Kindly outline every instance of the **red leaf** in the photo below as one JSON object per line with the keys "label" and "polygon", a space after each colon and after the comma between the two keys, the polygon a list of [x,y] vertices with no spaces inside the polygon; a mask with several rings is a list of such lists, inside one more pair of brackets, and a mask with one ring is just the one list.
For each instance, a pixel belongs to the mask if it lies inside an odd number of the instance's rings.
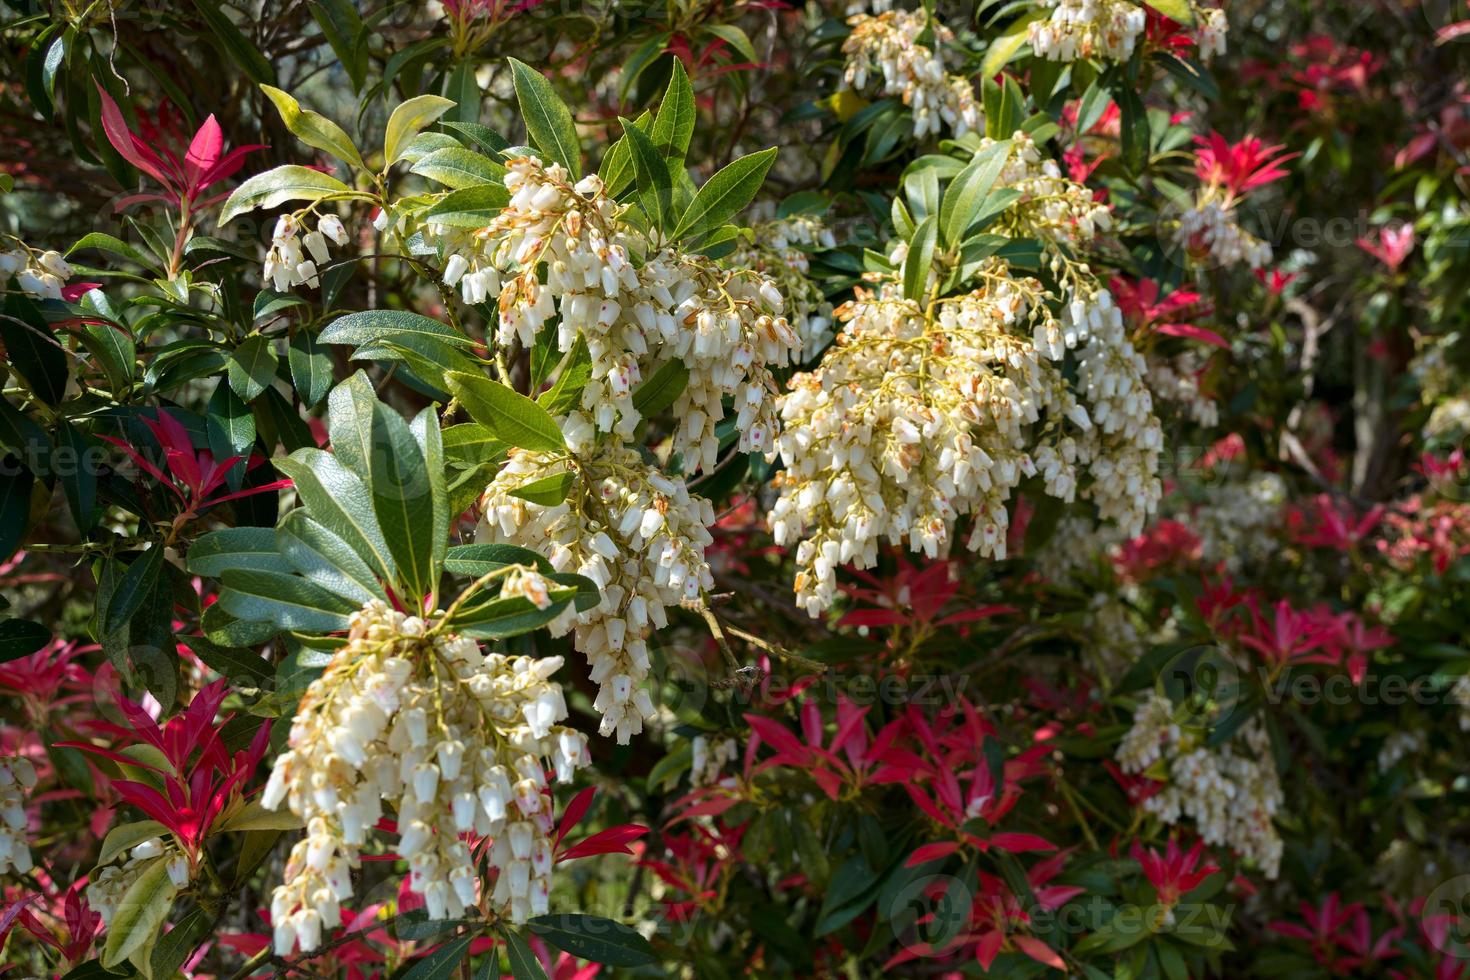
{"label": "red leaf", "polygon": [[1040,940],[1033,937],[1015,934],[1012,938],[1019,949],[1034,960],[1048,966],[1062,971],[1066,971],[1066,964],[1057,952]]}
{"label": "red leaf", "polygon": [[990,618],[994,616],[1016,613],[1020,611],[1014,607],[1003,605],[990,605],[962,611],[947,616],[940,620],[936,625],[948,625],[957,623],[977,621]]}
{"label": "red leaf", "polygon": [[223,154],[223,134],[215,116],[211,113],[194,135],[185,157],[184,164],[186,180],[190,190],[197,188],[202,175],[208,172],[218,164]]}
{"label": "red leaf", "polygon": [[838,622],[839,626],[869,627],[886,626],[907,623],[908,617],[897,610],[881,609],[860,609],[848,612]]}
{"label": "red leaf", "polygon": [[1193,339],[1226,350],[1230,349],[1229,343],[1217,333],[1211,330],[1191,324],[1164,323],[1154,327],[1157,333],[1173,336]]}
{"label": "red leaf", "polygon": [[935,859],[948,856],[958,850],[960,846],[958,842],[940,842],[924,845],[915,850],[906,861],[905,867],[912,868]]}
{"label": "red leaf", "polygon": [[103,87],[97,83],[97,87],[101,103],[101,116],[105,135],[116,151],[133,166],[172,188],[173,184],[164,171],[164,165],[158,156],[148,149],[130,131],[118,106]]}
{"label": "red leaf", "polygon": [[596,787],[588,787],[579,793],[568,803],[557,831],[554,843],[559,844],[569,830],[576,826],[585,815],[590,807],[596,792]]}
{"label": "red leaf", "polygon": [[1056,850],[1056,845],[1036,835],[1021,833],[999,833],[989,838],[989,845],[1013,853],[1027,851],[1047,851]]}
{"label": "red leaf", "polygon": [[558,857],[558,861],[571,860],[592,855],[610,853],[633,854],[628,844],[649,832],[649,828],[634,824],[627,824],[603,830],[579,842]]}

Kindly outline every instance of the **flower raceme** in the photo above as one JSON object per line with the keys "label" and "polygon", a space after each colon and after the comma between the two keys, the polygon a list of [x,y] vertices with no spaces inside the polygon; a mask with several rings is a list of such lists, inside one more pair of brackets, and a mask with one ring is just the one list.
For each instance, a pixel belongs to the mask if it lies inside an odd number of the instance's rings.
{"label": "flower raceme", "polygon": [[[847,21],[853,29],[841,48],[846,58],[843,84],[861,92],[871,79],[881,78],[880,93],[885,96],[899,96],[911,112],[915,138],[939,134],[943,122],[957,137],[983,129],[983,112],[967,77],[946,74],[941,45],[954,41],[950,29],[932,20],[925,10],[891,10],[874,15],[856,14]],[[917,41],[926,29],[932,29],[933,49]]]}
{"label": "flower raceme", "polygon": [[[347,642],[308,689],[293,722],[288,750],[278,757],[260,802],[270,810],[285,804],[306,824],[307,836],[295,845],[270,907],[277,953],[314,949],[342,920],[342,903],[353,895],[351,873],[387,802],[392,805],[399,839],[396,854],[409,864],[409,888],[424,899],[430,918],[443,918],[487,902],[516,922],[546,912],[554,853],[552,808],[546,775],[548,763],[563,784],[589,760],[584,736],[559,724],[567,715],[560,687],[549,679],[562,660],[483,654],[474,640],[443,632],[434,621],[408,616],[374,600],[353,615]],[[485,837],[494,838],[486,853],[497,880],[482,894],[470,845]]]}

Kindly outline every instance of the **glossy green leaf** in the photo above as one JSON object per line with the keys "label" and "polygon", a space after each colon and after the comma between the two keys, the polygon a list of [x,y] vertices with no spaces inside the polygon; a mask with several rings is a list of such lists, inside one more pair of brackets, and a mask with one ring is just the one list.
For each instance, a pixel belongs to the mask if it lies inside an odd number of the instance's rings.
{"label": "glossy green leaf", "polygon": [[390,166],[398,161],[413,138],[455,105],[454,101],[435,95],[420,95],[398,105],[390,115],[385,131],[384,154],[386,164]]}
{"label": "glossy green leaf", "polygon": [[632,927],[602,917],[577,913],[539,915],[528,922],[530,930],[552,945],[583,959],[610,966],[635,967],[657,963],[657,957],[648,941]]}
{"label": "glossy green leaf", "polygon": [[573,179],[581,177],[580,149],[574,121],[569,109],[556,93],[550,81],[540,72],[514,58],[509,58],[516,94],[531,143],[567,169]]}
{"label": "glossy green leaf", "polygon": [[274,105],[286,126],[298,139],[312,147],[326,151],[338,159],[366,172],[367,166],[352,140],[344,130],[330,119],[309,109],[303,109],[292,95],[270,85],[262,85],[261,88]]}
{"label": "glossy green leaf", "polygon": [[171,910],[177,890],[167,872],[169,857],[164,855],[148,861],[118,902],[106,933],[102,956],[103,966],[117,967],[137,950],[145,948],[153,942]]}
{"label": "glossy green leaf", "polygon": [[297,165],[285,165],[247,179],[234,190],[221,209],[218,223],[222,226],[242,214],[257,208],[271,209],[287,201],[299,200],[313,202],[335,197],[365,197],[333,177],[320,171]]}
{"label": "glossy green leaf", "polygon": [[510,388],[482,375],[451,373],[444,380],[473,420],[483,425],[508,445],[527,449],[553,452],[565,450],[565,442],[560,429],[554,418],[540,405]]}
{"label": "glossy green leaf", "polygon": [[717,228],[747,206],[759,190],[777,154],[777,148],[770,148],[739,158],[713,175],[699,191],[681,217],[672,236],[677,239],[688,236],[704,234]]}

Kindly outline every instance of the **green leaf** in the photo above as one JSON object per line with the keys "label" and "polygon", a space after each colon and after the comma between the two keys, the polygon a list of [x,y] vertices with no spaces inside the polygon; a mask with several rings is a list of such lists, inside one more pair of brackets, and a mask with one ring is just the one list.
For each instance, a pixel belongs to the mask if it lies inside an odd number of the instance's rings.
{"label": "green leaf", "polygon": [[181,639],[205,665],[237,687],[246,688],[264,688],[275,674],[274,667],[258,654],[250,650],[216,644],[201,635]]}
{"label": "green leaf", "polygon": [[218,579],[227,569],[249,569],[275,571],[285,573],[290,571],[289,565],[278,549],[275,529],[267,527],[236,527],[213,531],[199,537],[189,549],[187,563],[190,574]]}
{"label": "green leaf", "polygon": [[743,29],[733,24],[704,24],[704,30],[726,42],[739,53],[744,60],[752,63],[760,61],[754,46]]}
{"label": "green leaf", "polygon": [[303,825],[302,820],[288,810],[275,811],[266,809],[258,800],[248,803],[229,817],[217,824],[213,829],[220,832],[239,832],[255,830],[278,830],[282,831],[300,829]]}
{"label": "green leaf", "polygon": [[549,80],[539,72],[515,58],[509,58],[515,90],[529,138],[533,145],[567,168],[573,180],[580,178],[581,174],[579,143],[572,114],[556,93]]}
{"label": "green leaf", "polygon": [[290,457],[273,461],[276,468],[293,481],[297,495],[312,518],[344,540],[373,571],[374,576],[383,582],[396,580],[397,569],[376,518],[371,497],[362,480],[331,454],[313,447],[296,450]]}
{"label": "green leaf", "polygon": [[456,104],[451,100],[435,95],[420,95],[398,105],[391,114],[386,127],[384,147],[385,165],[390,166],[398,161],[413,138]]}
{"label": "green leaf", "polygon": [[97,469],[93,454],[96,444],[69,421],[63,419],[58,426],[57,454],[51,468],[61,484],[76,525],[84,533],[90,531],[95,523],[97,488]]}
{"label": "green leaf", "polygon": [[[630,145],[627,137],[621,137],[608,149],[598,173],[603,180],[607,194],[616,199],[633,180],[635,175]],[[653,118],[651,113],[645,109],[634,121],[634,125],[646,130]]]}
{"label": "green leaf", "polygon": [[502,933],[506,943],[506,951],[514,980],[547,980],[543,967],[523,937],[517,932],[507,929]]}
{"label": "green leaf", "polygon": [[481,228],[489,224],[510,201],[509,191],[500,182],[467,187],[450,192],[424,214],[424,220],[454,227]]}
{"label": "green leaf", "polygon": [[633,928],[610,919],[578,913],[540,915],[528,921],[529,929],[547,942],[577,957],[611,966],[635,967],[654,964],[658,960],[650,943]]}
{"label": "green leaf", "polygon": [[51,630],[39,623],[21,619],[7,619],[0,622],[0,664],[27,656],[44,647],[51,639]]}
{"label": "green leaf", "polygon": [[638,200],[649,217],[651,228],[662,231],[671,202],[673,186],[671,177],[666,163],[651,139],[626,118],[618,117],[630,146],[637,180]]}
{"label": "green leaf", "polygon": [[1123,87],[1114,93],[1121,111],[1120,124],[1123,162],[1130,172],[1135,173],[1142,171],[1148,162],[1151,137],[1147,111],[1138,94],[1130,87]]}
{"label": "green leaf", "polygon": [[906,298],[922,302],[924,292],[933,263],[938,238],[937,217],[930,215],[919,224],[909,242],[909,248],[903,264],[903,291]]}
{"label": "green leaf", "polygon": [[134,376],[136,356],[136,347],[131,336],[124,329],[105,323],[85,324],[77,335],[78,339],[95,358],[105,374],[114,394],[120,396],[126,393]]}
{"label": "green leaf", "polygon": [[[178,974],[180,968],[211,932],[216,919],[196,904],[149,949],[146,963],[152,976],[156,978],[171,978]],[[140,949],[134,957],[135,962],[140,959],[144,950]]]}
{"label": "green leaf", "polygon": [[119,901],[107,932],[102,957],[103,966],[111,968],[118,966],[136,950],[142,949],[153,942],[170,911],[177,891],[167,872],[169,855],[161,855],[147,863]]}
{"label": "green leaf", "polygon": [[66,255],[69,257],[76,252],[89,249],[94,249],[124,258],[148,269],[156,269],[156,265],[137,249],[111,235],[94,231],[80,239],[67,250]]}
{"label": "green leaf", "polygon": [[303,578],[271,571],[244,569],[226,569],[220,578],[224,587],[219,594],[219,603],[225,611],[243,621],[270,622],[280,631],[333,632],[348,629],[350,615],[360,608]]}
{"label": "green leaf", "polygon": [[164,548],[156,543],[152,547],[133,560],[120,580],[109,601],[103,626],[105,634],[113,634],[126,627],[158,586],[164,560]]}
{"label": "green leaf", "polygon": [[777,148],[771,148],[739,158],[715,174],[698,192],[681,218],[673,234],[674,239],[703,234],[720,226],[748,205],[760,188],[777,154]]}
{"label": "green leaf", "polygon": [[656,416],[672,406],[688,385],[689,371],[684,362],[677,359],[670,359],[661,364],[638,388],[633,394],[633,405],[640,415],[646,417]]}
{"label": "green leaf", "polygon": [[301,575],[335,594],[360,605],[374,599],[387,598],[372,570],[361,556],[342,538],[309,516],[304,510],[298,509],[284,517],[275,531],[276,546],[288,565]]}
{"label": "green leaf", "polygon": [[507,172],[503,166],[483,155],[459,146],[437,149],[419,160],[410,168],[411,172],[428,178],[456,190],[490,184],[499,185]]}
{"label": "green leaf", "polygon": [[273,67],[263,54],[249,41],[224,12],[228,8],[214,0],[194,0],[194,6],[227,55],[240,67],[251,81],[257,84],[275,83],[276,79]]}
{"label": "green leaf", "polygon": [[17,292],[6,297],[3,311],[0,315],[0,341],[4,344],[5,361],[23,377],[33,392],[49,405],[58,406],[65,395],[69,374],[69,359],[58,342],[55,331],[47,322],[36,302]]}
{"label": "green leaf", "polygon": [[317,170],[297,165],[284,165],[250,178],[234,190],[221,209],[218,224],[222,226],[242,214],[257,208],[269,209],[291,200],[314,202],[337,196],[361,198],[367,196],[353,190],[336,178]]}
{"label": "green leaf", "polygon": [[446,571],[458,575],[478,578],[504,567],[517,564],[536,568],[544,574],[551,572],[552,567],[545,557],[529,549],[507,544],[472,544],[455,546],[448,549],[445,561]]}
{"label": "green leaf", "polygon": [[104,838],[97,861],[97,867],[102,867],[111,863],[118,857],[135,846],[147,840],[167,834],[168,830],[163,824],[154,820],[143,820],[117,825],[110,829]]}
{"label": "green leaf", "polygon": [[400,980],[447,980],[452,977],[469,950],[473,937],[467,935],[450,940],[416,962],[402,974]]}
{"label": "green leaf", "polygon": [[680,59],[674,58],[669,83],[659,107],[651,132],[652,141],[662,155],[670,160],[682,161],[687,153],[695,126],[696,116],[692,85]]}
{"label": "green leaf", "polygon": [[592,366],[585,338],[579,334],[574,342],[572,349],[562,358],[555,382],[549,389],[537,397],[536,402],[553,416],[563,415],[573,410],[580,402],[583,391],[591,378]]}
{"label": "green leaf", "polygon": [[1012,23],[1004,33],[990,44],[977,74],[983,78],[994,78],[1005,66],[1028,41],[1030,24],[1049,15],[1044,11],[1034,11]]}
{"label": "green leaf", "polygon": [[509,147],[508,141],[497,132],[489,127],[474,122],[454,121],[445,121],[440,124],[445,128],[460,134],[496,161],[503,163],[505,158],[500,153]]}
{"label": "green leaf", "polygon": [[978,215],[982,204],[998,179],[1009,157],[1011,143],[1007,140],[992,145],[976,154],[970,163],[955,177],[946,190],[940,208],[940,228],[944,241],[951,246],[963,240],[969,226]]}
{"label": "green leaf", "polygon": [[229,484],[232,490],[239,490],[246,467],[246,460],[256,440],[256,425],[254,416],[247,405],[232,390],[230,384],[222,379],[217,385],[206,409],[206,430],[209,447],[214,459],[221,463],[233,457],[241,457],[230,469]]}
{"label": "green leaf", "polygon": [[310,5],[312,14],[338,59],[345,68],[355,93],[361,90],[366,78],[368,57],[366,28],[352,0],[312,0]]}
{"label": "green leaf", "polygon": [[427,596],[437,583],[432,555],[435,549],[435,501],[424,456],[407,423],[397,412],[379,401],[365,373],[358,372],[332,390],[328,400],[328,423],[332,446],[339,460],[355,473],[368,475],[365,483],[371,495],[377,522],[400,574],[398,594],[406,600]]}
{"label": "green leaf", "polygon": [[565,442],[560,429],[554,418],[541,406],[507,386],[480,375],[453,372],[445,376],[445,382],[473,420],[483,425],[508,445],[527,449],[552,452],[565,450]]}
{"label": "green leaf", "polygon": [[327,117],[308,109],[302,109],[296,99],[284,91],[269,85],[260,85],[262,90],[272,102],[288,129],[304,143],[315,148],[324,150],[340,160],[366,172],[368,168],[355,144],[343,129]]}
{"label": "green leaf", "polygon": [[1189,0],[1142,0],[1145,4],[1167,17],[1186,27],[1191,27],[1195,25],[1195,15]]}
{"label": "green leaf", "polygon": [[448,545],[450,523],[455,515],[450,512],[446,477],[447,461],[436,404],[423,408],[409,425],[409,430],[422,455],[428,484],[431,515],[430,529],[432,577],[430,583],[437,593],[440,574]]}
{"label": "green leaf", "polygon": [[279,361],[270,339],[261,334],[247,338],[232,354],[227,368],[229,386],[245,402],[252,401],[273,382]]}
{"label": "green leaf", "polygon": [[301,329],[291,338],[287,355],[293,386],[304,404],[309,408],[316,407],[326,395],[331,386],[333,373],[331,359],[315,337],[307,329]]}
{"label": "green leaf", "polygon": [[554,506],[564,501],[575,476],[570,472],[564,472],[539,479],[509,491],[510,495],[544,506]]}
{"label": "green leaf", "polygon": [[478,423],[472,422],[446,427],[442,432],[443,446],[446,457],[451,461],[463,465],[469,465],[498,462],[506,453],[506,445],[488,429]]}
{"label": "green leaf", "polygon": [[474,347],[474,341],[447,324],[419,314],[398,310],[371,310],[349,314],[338,318],[319,333],[318,342],[325,344],[366,344],[384,340],[392,340],[407,336],[421,337],[464,348]]}

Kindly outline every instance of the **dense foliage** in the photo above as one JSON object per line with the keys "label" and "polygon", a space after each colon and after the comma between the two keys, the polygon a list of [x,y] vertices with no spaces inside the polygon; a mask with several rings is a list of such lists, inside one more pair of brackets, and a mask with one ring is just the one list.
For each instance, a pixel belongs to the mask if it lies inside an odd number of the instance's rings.
{"label": "dense foliage", "polygon": [[906,4],[743,2],[6,2],[0,9],[0,348],[0,963],[12,977],[498,977],[689,976],[1470,977],[1470,457],[1470,304],[1470,9],[1456,0],[992,0]]}

